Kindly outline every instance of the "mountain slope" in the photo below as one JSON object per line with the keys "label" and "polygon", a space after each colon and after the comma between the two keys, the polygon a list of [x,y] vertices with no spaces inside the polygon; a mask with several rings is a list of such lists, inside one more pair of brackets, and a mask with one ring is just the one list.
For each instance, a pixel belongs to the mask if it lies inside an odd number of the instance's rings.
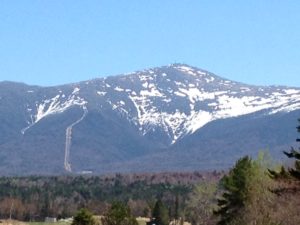
{"label": "mountain slope", "polygon": [[[253,154],[260,148],[269,148],[277,156],[281,148],[293,143],[295,133],[293,129],[300,110],[300,88],[271,86],[267,87],[248,85],[224,79],[209,72],[183,64],[173,64],[173,65],[150,69],[129,74],[91,80],[78,83],[52,87],[41,87],[9,82],[0,82],[0,129],[1,133],[0,142],[0,173],[5,174],[59,173],[66,172],[94,172],[197,169],[197,161],[202,169],[227,168],[236,157],[246,153]],[[274,130],[269,128],[275,124],[280,124]],[[281,121],[287,121],[283,125]]]}

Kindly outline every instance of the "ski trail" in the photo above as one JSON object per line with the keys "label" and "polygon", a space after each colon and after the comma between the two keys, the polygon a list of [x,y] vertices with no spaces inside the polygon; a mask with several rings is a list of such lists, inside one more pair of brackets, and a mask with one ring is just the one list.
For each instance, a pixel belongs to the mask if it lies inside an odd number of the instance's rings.
{"label": "ski trail", "polygon": [[69,126],[67,127],[66,132],[66,137],[65,150],[64,167],[66,171],[71,172],[72,172],[70,160],[70,151],[72,139],[72,128],[83,120],[88,112],[87,108],[84,105],[83,107],[83,114],[80,119],[79,119],[73,123]]}

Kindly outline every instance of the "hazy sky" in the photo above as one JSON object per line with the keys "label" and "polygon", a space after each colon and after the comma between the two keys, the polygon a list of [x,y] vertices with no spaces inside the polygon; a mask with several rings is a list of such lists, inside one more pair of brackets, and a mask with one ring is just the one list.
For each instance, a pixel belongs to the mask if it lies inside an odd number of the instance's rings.
{"label": "hazy sky", "polygon": [[120,74],[146,68],[165,65],[176,62],[189,64],[212,72],[218,75],[237,81],[245,82],[251,84],[268,84],[300,86],[300,0],[294,0],[136,0],[9,0],[0,0],[0,80],[22,81],[29,84],[36,84],[46,86],[80,81],[103,76]]}

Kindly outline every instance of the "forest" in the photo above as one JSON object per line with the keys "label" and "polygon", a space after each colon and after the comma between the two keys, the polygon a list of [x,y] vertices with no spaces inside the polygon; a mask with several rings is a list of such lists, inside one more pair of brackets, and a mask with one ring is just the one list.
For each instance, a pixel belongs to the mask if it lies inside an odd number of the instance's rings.
{"label": "forest", "polygon": [[221,177],[221,173],[214,172],[208,173],[193,172],[191,173],[168,173],[146,174],[115,174],[107,176],[56,176],[2,177],[0,179],[0,218],[9,218],[11,213],[14,219],[29,221],[39,221],[48,216],[60,218],[65,218],[73,216],[79,208],[86,208],[96,214],[103,214],[113,201],[120,201],[129,205],[134,216],[150,216],[151,210],[157,198],[160,199],[172,209],[174,200],[179,195],[182,207],[186,204],[186,200],[196,184],[200,182],[206,182],[210,180],[217,180]]}

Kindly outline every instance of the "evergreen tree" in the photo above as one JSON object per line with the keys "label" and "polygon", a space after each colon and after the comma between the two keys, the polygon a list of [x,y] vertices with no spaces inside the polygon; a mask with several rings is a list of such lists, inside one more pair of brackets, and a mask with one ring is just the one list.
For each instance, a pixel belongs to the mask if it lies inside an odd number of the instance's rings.
{"label": "evergreen tree", "polygon": [[157,202],[155,204],[153,211],[152,216],[154,219],[156,224],[159,225],[168,225],[169,223],[169,218],[168,211],[167,207],[163,204],[161,200],[157,200]]}
{"label": "evergreen tree", "polygon": [[105,216],[102,220],[102,224],[105,225],[138,225],[138,223],[137,221],[131,214],[129,207],[120,202],[114,202],[109,210]]}
{"label": "evergreen tree", "polygon": [[[293,158],[295,159],[294,168],[289,168],[288,171],[283,167],[282,166],[279,172],[277,172],[273,170],[269,170],[269,173],[272,178],[277,179],[282,179],[293,178],[297,180],[300,180],[300,147],[297,149],[299,149],[298,151],[293,147],[291,147],[290,152],[284,151],[283,153],[289,158]],[[298,127],[297,125],[297,130],[300,134],[300,125]],[[295,141],[300,142],[300,140],[298,137]],[[300,119],[298,119],[299,124],[300,123]]]}
{"label": "evergreen tree", "polygon": [[238,160],[234,168],[230,171],[228,175],[224,176],[221,182],[224,192],[221,199],[218,199],[218,203],[219,209],[215,211],[215,214],[220,215],[220,220],[218,224],[221,225],[225,225],[229,224],[234,218],[238,217],[241,211],[244,207],[248,197],[247,191],[248,191],[247,184],[248,186],[248,179],[251,175],[251,170],[253,166],[252,160],[247,156]]}
{"label": "evergreen tree", "polygon": [[175,207],[174,211],[175,209],[174,214],[174,218],[176,222],[176,225],[179,218],[179,197],[177,192],[175,199]]}
{"label": "evergreen tree", "polygon": [[[295,159],[294,168],[290,168],[289,171],[289,173],[292,177],[297,179],[300,180],[300,152],[295,150],[292,146],[290,152],[285,152],[284,150],[284,154],[290,158],[294,158]],[[297,128],[297,130],[300,134],[300,124]],[[300,142],[300,139],[298,138],[295,140],[298,142]],[[299,124],[300,123],[300,119],[298,119]],[[300,151],[300,148],[299,149]]]}
{"label": "evergreen tree", "polygon": [[222,180],[221,185],[223,186],[224,192],[221,199],[218,199],[218,203],[219,209],[214,212],[220,216],[219,225],[248,225],[252,224],[259,225],[267,225],[274,224],[270,214],[271,209],[271,205],[273,201],[273,194],[269,191],[274,183],[266,173],[266,166],[269,162],[266,154],[262,152],[256,161],[247,156],[238,160],[235,166]]}
{"label": "evergreen tree", "polygon": [[[272,188],[272,192],[276,194],[276,202],[278,202],[277,207],[272,207],[278,210],[274,212],[277,220],[281,224],[292,225],[296,224],[300,224],[299,206],[300,192],[300,148],[296,149],[292,147],[289,152],[285,151],[284,152],[285,155],[290,158],[295,159],[294,168],[290,168],[286,169],[283,165],[280,170],[269,170],[269,176],[276,181],[276,187]],[[300,126],[298,126],[297,130],[300,134]],[[295,141],[300,142],[299,137]],[[299,124],[300,123],[300,119],[298,119]]]}
{"label": "evergreen tree", "polygon": [[82,208],[84,209],[80,209],[75,216],[73,220],[72,225],[95,225],[95,221],[93,217],[92,213],[91,213],[86,209]]}

